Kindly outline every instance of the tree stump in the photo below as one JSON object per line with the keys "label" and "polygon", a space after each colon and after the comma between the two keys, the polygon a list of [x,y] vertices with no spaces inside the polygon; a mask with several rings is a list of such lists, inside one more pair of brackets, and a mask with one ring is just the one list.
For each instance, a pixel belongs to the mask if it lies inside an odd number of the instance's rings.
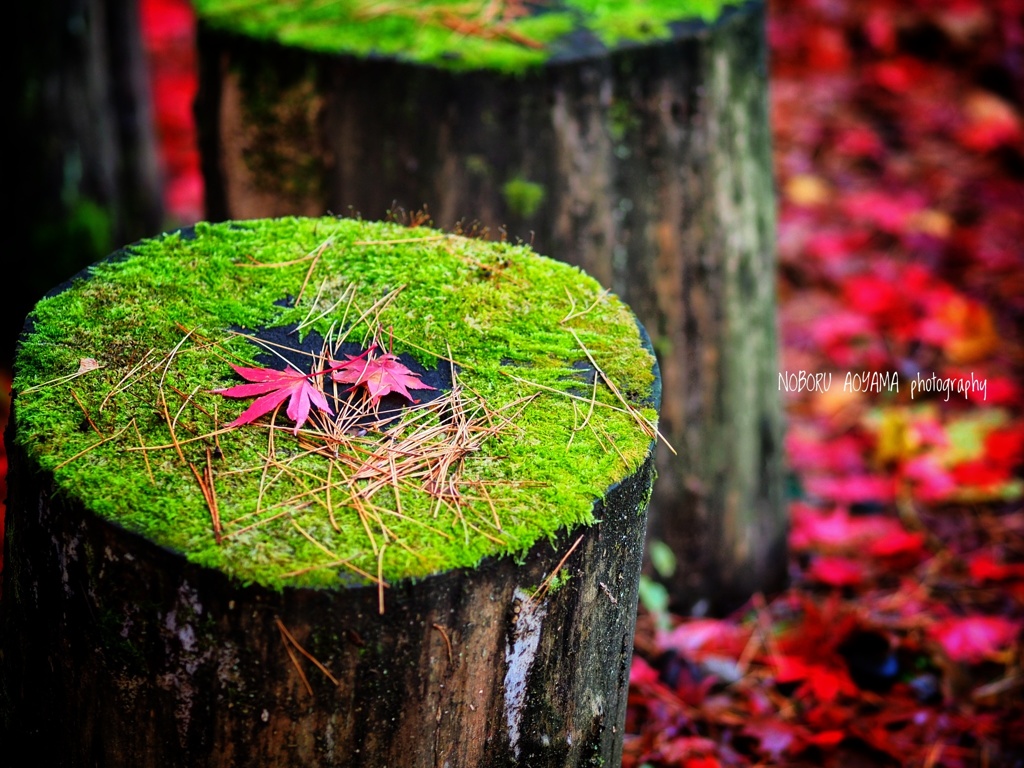
{"label": "tree stump", "polygon": [[0,360],[9,365],[20,328],[36,297],[111,251],[117,245],[159,232],[164,222],[157,148],[137,3],[106,0],[55,0],[11,6],[8,24],[24,33],[12,35],[10,70],[19,74],[10,81],[14,104],[5,121],[19,150],[5,158],[5,174],[17,187],[5,207],[8,217],[8,253],[33,256],[19,259],[18,291],[9,291],[0,309]]}
{"label": "tree stump", "polygon": [[245,6],[206,0],[198,2],[201,76],[197,112],[210,218],[355,212],[370,217],[425,210],[440,227],[481,230],[524,242],[583,268],[632,306],[654,340],[665,384],[661,428],[676,452],[660,451],[649,537],[667,544],[687,566],[652,574],[667,585],[676,609],[727,611],[756,592],[780,589],[786,573],[780,402],[777,379],[773,180],[768,116],[764,3],[702,4],[708,19],[688,18],[687,5],[676,3],[603,3],[601,14],[590,16],[574,1],[530,4],[533,15],[513,17],[518,2],[457,19],[444,1],[376,11],[374,3]]}
{"label": "tree stump", "polygon": [[648,501],[653,481],[659,374],[648,339],[628,307],[581,271],[520,246],[365,220],[285,218],[209,224],[137,242],[47,295],[31,312],[18,347],[9,434],[10,474],[0,646],[0,720],[7,765],[88,766],[574,766],[619,764]]}

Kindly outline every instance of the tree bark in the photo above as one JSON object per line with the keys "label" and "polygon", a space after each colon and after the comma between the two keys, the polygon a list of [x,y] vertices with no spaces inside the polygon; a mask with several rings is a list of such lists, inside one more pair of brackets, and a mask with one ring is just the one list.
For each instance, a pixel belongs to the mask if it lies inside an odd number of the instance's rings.
{"label": "tree bark", "polygon": [[680,564],[674,572],[649,572],[668,586],[675,609],[726,612],[757,591],[777,591],[785,583],[787,519],[783,503],[781,403],[777,385],[774,230],[775,210],[768,115],[764,3],[752,2],[725,12],[716,23],[679,25],[671,41],[555,59],[541,69],[516,78],[489,72],[456,73],[387,60],[329,56],[280,47],[200,28],[200,143],[211,219],[328,212],[376,218],[426,209],[435,224],[529,241],[539,252],[579,265],[630,304],[653,337],[665,385],[660,427],[678,454],[660,450],[649,537],[669,544]]}
{"label": "tree bark", "polygon": [[[519,565],[507,557],[391,587],[383,615],[379,614],[377,588],[275,591],[232,583],[218,572],[196,566],[67,502],[17,449],[12,450],[0,664],[0,709],[6,765],[89,766],[361,766],[458,767],[619,765],[621,752],[647,500],[653,478],[653,459],[609,492],[597,510],[598,525],[574,532],[554,548],[546,541],[536,545]],[[568,581],[546,591],[535,591],[558,566]]]}
{"label": "tree bark", "polygon": [[47,0],[11,6],[11,43],[18,78],[13,94],[12,145],[19,148],[4,158],[13,198],[6,207],[10,220],[7,251],[17,256],[22,290],[9,295],[0,318],[0,359],[10,360],[20,327],[31,306],[46,290],[110,252],[115,245],[158,232],[163,224],[163,208],[154,129],[137,3],[102,0]]}

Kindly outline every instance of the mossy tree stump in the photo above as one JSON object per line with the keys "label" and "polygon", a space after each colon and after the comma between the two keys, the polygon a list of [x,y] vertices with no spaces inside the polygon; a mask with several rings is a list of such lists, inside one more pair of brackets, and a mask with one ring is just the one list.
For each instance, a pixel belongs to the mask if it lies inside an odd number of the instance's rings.
{"label": "mossy tree stump", "polygon": [[[9,434],[10,474],[0,646],[0,721],[7,764],[70,766],[574,766],[619,764],[646,515],[651,490],[660,378],[647,337],[628,307],[584,273],[526,248],[362,220],[288,218],[209,224],[135,243],[38,302],[19,342]],[[273,376],[256,369],[276,369],[293,397],[274,400]],[[371,362],[384,389],[367,383]]]}
{"label": "mossy tree stump", "polygon": [[347,4],[199,2],[201,81],[198,111],[209,215],[213,218],[353,211],[372,218],[424,209],[443,229],[484,227],[492,237],[524,241],[581,267],[632,306],[653,337],[665,382],[661,429],[677,452],[660,451],[649,535],[668,544],[680,563],[674,573],[652,574],[667,584],[676,609],[728,610],[757,591],[773,592],[784,584],[786,568],[775,300],[774,201],[768,116],[764,3],[723,6],[722,2],[605,2],[594,16],[575,0],[532,4],[524,17],[519,3],[482,3],[476,16],[442,1],[389,5],[353,0]]}

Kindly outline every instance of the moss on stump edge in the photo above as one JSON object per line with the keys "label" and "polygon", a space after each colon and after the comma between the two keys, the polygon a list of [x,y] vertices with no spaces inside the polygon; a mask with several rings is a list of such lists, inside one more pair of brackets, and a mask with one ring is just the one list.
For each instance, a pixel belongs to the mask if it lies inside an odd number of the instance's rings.
{"label": "moss on stump edge", "polygon": [[[13,437],[31,462],[54,477],[56,491],[131,532],[240,581],[278,589],[286,586],[328,588],[420,577],[478,563],[487,556],[521,556],[536,542],[594,522],[594,504],[613,486],[637,471],[650,453],[659,395],[654,356],[630,309],[580,270],[534,253],[526,246],[469,239],[430,229],[338,218],[286,218],[209,224],[134,243],[39,302],[29,318],[15,358]],[[214,391],[243,383],[231,365],[316,372],[375,343],[392,352],[434,390],[410,390],[418,404],[394,394],[382,398],[374,414],[362,393],[317,377],[306,380],[324,388],[331,414],[316,408],[297,432],[283,405],[250,423],[226,428],[253,400],[227,398]]]}
{"label": "moss on stump edge", "polygon": [[455,71],[487,69],[518,74],[548,62],[597,54],[618,47],[669,39],[687,25],[715,21],[726,7],[739,4],[728,0],[603,0],[555,0],[529,3],[453,2],[449,0],[419,0],[392,5],[365,0],[329,4],[312,0],[283,3],[272,0],[197,0],[195,6],[200,19],[212,28],[329,54],[393,58]]}

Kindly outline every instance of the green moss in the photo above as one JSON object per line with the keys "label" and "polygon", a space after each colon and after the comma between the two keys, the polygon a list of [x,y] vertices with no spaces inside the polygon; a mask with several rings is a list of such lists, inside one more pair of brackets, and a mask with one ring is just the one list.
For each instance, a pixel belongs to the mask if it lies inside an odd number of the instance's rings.
{"label": "green moss", "polygon": [[[652,394],[654,361],[628,308],[581,271],[517,245],[466,239],[432,230],[338,218],[284,219],[197,225],[194,234],[173,233],[136,243],[63,292],[38,302],[15,362],[15,437],[37,463],[53,475],[60,490],[128,529],[240,580],[272,586],[338,586],[380,572],[387,581],[477,564],[485,555],[521,554],[540,538],[556,538],[569,527],[592,523],[593,504],[608,488],[638,468],[651,448],[650,433],[591,370],[582,343],[606,375],[650,423],[657,417],[644,400]],[[269,328],[287,329],[302,323],[295,347],[346,332],[348,341],[364,345],[374,332],[410,361],[435,370],[443,358],[455,361],[467,416],[478,424],[504,424],[461,458],[455,484],[443,494],[424,477],[408,477],[395,490],[385,481],[367,505],[354,502],[352,488],[370,494],[370,481],[354,477],[359,466],[378,466],[413,428],[394,425],[339,442],[309,425],[296,437],[282,409],[271,442],[268,416],[242,428],[222,429],[249,404],[211,391],[241,382],[228,364],[267,365],[250,336]],[[224,538],[216,540],[209,503],[198,480],[210,468]],[[450,429],[452,416],[437,408],[423,424]],[[345,402],[334,400],[335,413],[345,412]],[[80,366],[91,358],[102,367]]]}
{"label": "green moss", "polygon": [[361,56],[386,56],[454,70],[491,69],[507,72],[523,72],[569,50],[568,34],[579,31],[595,37],[607,47],[669,38],[671,23],[692,20],[710,21],[718,17],[728,0],[557,0],[537,5],[534,12],[519,16],[494,11],[495,4],[481,0],[460,3],[453,0],[412,0],[398,4],[384,4],[369,0],[353,0],[326,3],[321,0],[196,0],[195,6],[201,19],[210,26],[288,45],[318,51]]}
{"label": "green moss", "polygon": [[514,178],[505,183],[502,187],[502,194],[507,206],[513,214],[523,218],[528,218],[535,213],[545,198],[545,189],[543,185],[520,178]]}

